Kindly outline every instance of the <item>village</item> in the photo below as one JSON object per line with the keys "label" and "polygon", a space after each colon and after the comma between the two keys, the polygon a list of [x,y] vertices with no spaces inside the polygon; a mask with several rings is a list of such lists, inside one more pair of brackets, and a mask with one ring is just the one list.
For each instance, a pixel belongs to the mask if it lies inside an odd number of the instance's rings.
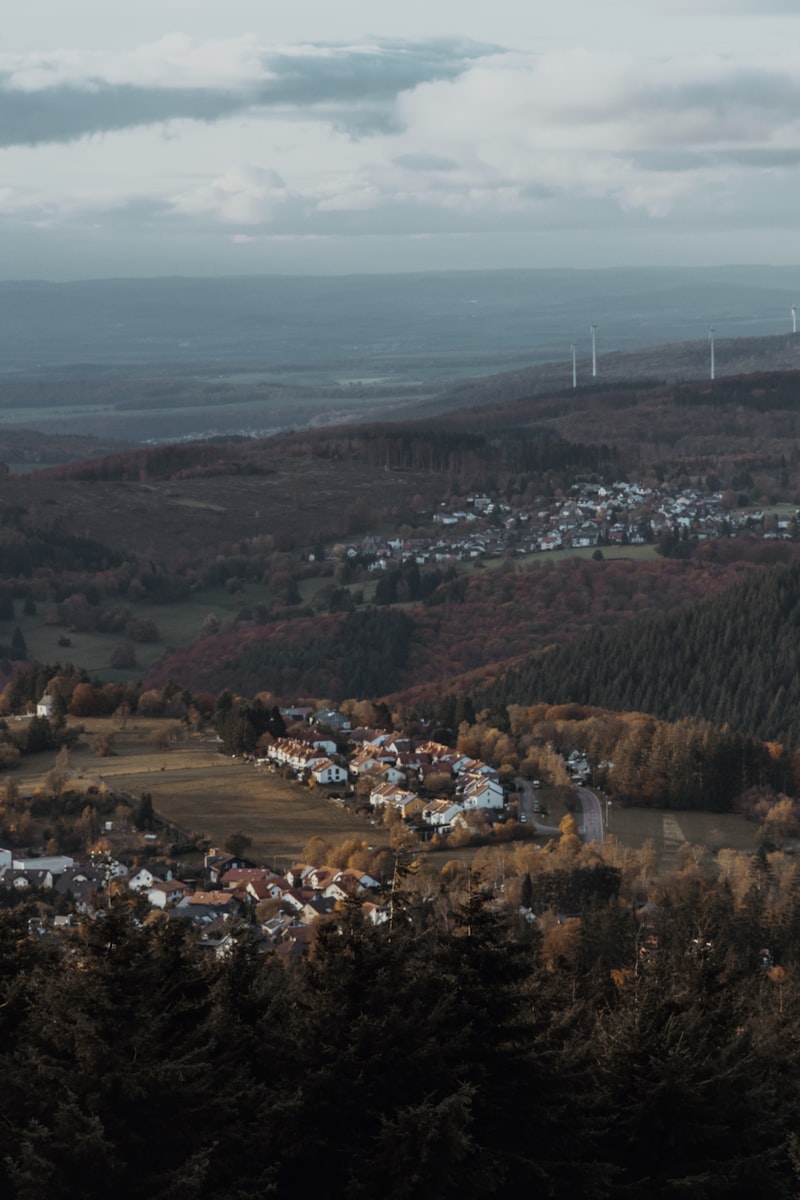
{"label": "village", "polygon": [[651,486],[635,482],[616,481],[608,483],[580,482],[573,485],[567,496],[538,501],[535,507],[524,508],[484,494],[469,494],[459,508],[442,502],[430,518],[437,529],[435,536],[383,538],[371,535],[343,549],[348,559],[362,558],[373,572],[386,570],[392,563],[412,558],[420,565],[451,560],[466,562],[507,555],[522,556],[552,551],[654,543],[665,537],[702,541],[732,536],[745,532],[767,539],[795,537],[797,516],[776,516],[758,508],[734,508],[730,502],[732,497],[720,491],[705,491],[699,487]]}
{"label": "village", "polygon": [[[38,914],[31,918],[31,931],[44,937],[59,936],[85,918],[101,919],[116,896],[138,901],[140,919],[175,919],[186,924],[200,949],[222,956],[232,950],[244,924],[261,945],[286,955],[307,954],[319,918],[332,917],[348,899],[356,899],[365,918],[377,925],[389,920],[386,874],[353,867],[301,861],[285,868],[262,866],[248,857],[249,838],[234,834],[225,849],[207,847],[200,870],[188,867],[170,843],[175,832],[149,811],[115,849],[114,820],[104,822],[84,852],[66,854],[0,849],[0,896],[6,893],[5,905],[31,899]],[[465,845],[484,839],[493,827],[506,827],[507,835],[522,839],[544,831],[545,810],[539,803],[540,780],[531,782],[530,826],[513,779],[501,778],[496,768],[439,742],[375,728],[353,728],[337,709],[283,708],[291,734],[274,740],[259,757],[245,756],[255,772],[263,773],[264,803],[269,804],[270,776],[278,772],[300,785],[319,788],[333,805],[355,804],[363,815],[365,835],[392,844],[395,860],[400,849],[422,851],[427,843]],[[583,782],[590,769],[584,757],[575,750],[563,762],[574,783]],[[134,798],[119,795],[114,800],[133,806]]]}

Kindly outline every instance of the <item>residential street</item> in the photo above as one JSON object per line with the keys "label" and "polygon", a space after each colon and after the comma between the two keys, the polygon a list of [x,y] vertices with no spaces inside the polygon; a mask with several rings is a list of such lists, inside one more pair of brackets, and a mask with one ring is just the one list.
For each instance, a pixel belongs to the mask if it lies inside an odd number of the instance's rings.
{"label": "residential street", "polygon": [[603,842],[604,836],[601,803],[597,795],[593,792],[586,788],[578,787],[576,791],[581,808],[579,819],[579,831],[583,840],[588,843],[593,841],[599,843]]}
{"label": "residential street", "polygon": [[533,809],[533,803],[535,792],[531,781],[520,776],[515,779],[519,790],[519,804],[520,814],[524,814],[528,822],[533,828],[537,834],[548,836],[559,836],[559,830],[557,826],[546,825],[541,822]]}

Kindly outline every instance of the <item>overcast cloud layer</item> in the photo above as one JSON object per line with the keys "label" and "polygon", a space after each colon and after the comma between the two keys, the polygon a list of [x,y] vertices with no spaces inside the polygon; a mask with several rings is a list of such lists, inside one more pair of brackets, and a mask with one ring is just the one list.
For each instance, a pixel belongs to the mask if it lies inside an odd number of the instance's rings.
{"label": "overcast cloud layer", "polygon": [[[60,0],[33,0],[8,32],[0,59],[0,228],[3,276],[64,278],[128,274],[353,271],[469,267],[614,265],[628,263],[800,262],[800,22],[795,4],[741,0],[653,0],[650,6],[623,0],[601,6],[565,0],[558,14],[526,12],[504,0],[472,19],[445,0],[432,18],[429,5],[343,4],[335,38],[325,0],[298,0],[292,20],[266,19],[267,5],[234,0],[224,6],[141,0],[136,30],[115,23],[103,48],[102,7],[76,0],[69,28],[59,28]],[[36,45],[37,22],[51,37]]]}

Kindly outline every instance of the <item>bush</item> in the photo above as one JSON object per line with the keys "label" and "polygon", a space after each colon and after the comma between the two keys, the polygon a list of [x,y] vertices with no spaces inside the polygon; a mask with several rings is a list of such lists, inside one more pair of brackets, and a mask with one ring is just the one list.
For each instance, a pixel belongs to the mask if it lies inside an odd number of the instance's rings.
{"label": "bush", "polygon": [[116,643],[112,648],[110,658],[110,666],[115,669],[126,669],[135,668],[137,665],[136,655],[134,647],[130,642]]}

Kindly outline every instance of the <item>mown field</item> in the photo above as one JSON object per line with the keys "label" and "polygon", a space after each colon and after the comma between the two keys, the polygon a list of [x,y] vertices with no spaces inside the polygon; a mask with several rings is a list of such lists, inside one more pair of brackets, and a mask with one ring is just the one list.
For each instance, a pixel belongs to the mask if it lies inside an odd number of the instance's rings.
{"label": "mown field", "polygon": [[636,849],[650,838],[662,857],[660,869],[662,873],[676,866],[680,847],[685,844],[705,847],[713,852],[723,848],[745,851],[755,850],[758,825],[737,814],[620,807],[612,804],[608,809],[606,830],[608,834],[617,838],[621,844]]}
{"label": "mown field", "polygon": [[[151,794],[156,812],[183,830],[205,834],[214,845],[221,845],[229,834],[240,830],[253,838],[251,853],[255,860],[284,867],[297,860],[310,837],[318,835],[335,844],[355,837],[376,845],[389,844],[384,828],[351,815],[330,799],[323,789],[306,787],[239,759],[223,758],[217,751],[213,735],[192,735],[163,751],[154,749],[153,738],[174,722],[154,720],[134,720],[122,731],[109,719],[91,719],[84,722],[85,733],[71,754],[76,783],[100,782],[138,798],[144,791]],[[26,760],[13,777],[23,792],[36,786],[54,762],[52,753]],[[97,733],[113,733],[114,755],[100,758],[91,751],[91,741]]]}

